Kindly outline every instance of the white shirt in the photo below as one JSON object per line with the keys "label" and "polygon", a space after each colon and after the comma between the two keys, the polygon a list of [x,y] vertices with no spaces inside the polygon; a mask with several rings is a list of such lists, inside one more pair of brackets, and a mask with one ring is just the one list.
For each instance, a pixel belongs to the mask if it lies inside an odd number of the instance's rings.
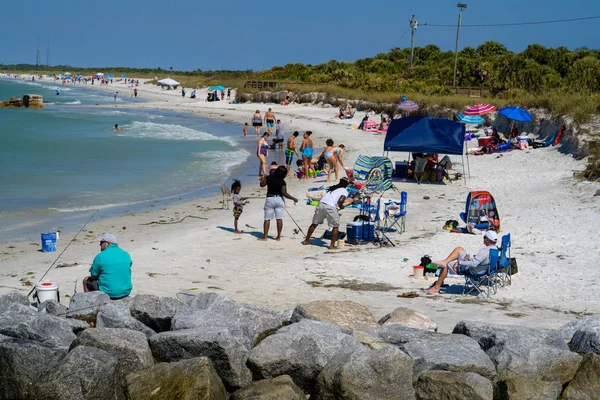
{"label": "white shirt", "polygon": [[348,197],[348,191],[344,188],[339,188],[331,192],[328,192],[321,198],[320,203],[333,207],[337,207],[339,199],[343,196]]}

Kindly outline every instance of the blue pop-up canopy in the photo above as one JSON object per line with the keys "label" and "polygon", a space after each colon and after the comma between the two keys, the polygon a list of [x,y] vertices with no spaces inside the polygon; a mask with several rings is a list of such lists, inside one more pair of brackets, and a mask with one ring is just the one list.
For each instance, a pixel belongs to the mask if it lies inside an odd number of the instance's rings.
{"label": "blue pop-up canopy", "polygon": [[461,123],[444,119],[433,117],[414,116],[392,120],[388,128],[384,144],[384,151],[393,151],[415,153],[430,153],[456,155],[464,156],[465,125]]}

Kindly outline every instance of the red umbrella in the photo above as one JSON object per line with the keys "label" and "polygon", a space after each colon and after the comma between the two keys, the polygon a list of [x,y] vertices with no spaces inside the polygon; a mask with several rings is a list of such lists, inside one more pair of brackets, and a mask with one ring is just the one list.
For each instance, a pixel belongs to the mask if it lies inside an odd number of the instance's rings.
{"label": "red umbrella", "polygon": [[463,112],[464,115],[469,116],[474,116],[481,115],[492,112],[496,110],[496,107],[492,105],[488,104],[478,104],[470,106]]}

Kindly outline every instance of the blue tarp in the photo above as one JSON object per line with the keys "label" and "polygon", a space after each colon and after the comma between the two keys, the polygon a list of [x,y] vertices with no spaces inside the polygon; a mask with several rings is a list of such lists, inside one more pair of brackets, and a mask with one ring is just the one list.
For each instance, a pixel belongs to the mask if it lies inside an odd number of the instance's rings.
{"label": "blue tarp", "polygon": [[384,151],[415,152],[443,154],[458,155],[463,155],[464,147],[465,129],[465,125],[461,123],[434,117],[413,116],[392,120],[388,128],[384,144]]}

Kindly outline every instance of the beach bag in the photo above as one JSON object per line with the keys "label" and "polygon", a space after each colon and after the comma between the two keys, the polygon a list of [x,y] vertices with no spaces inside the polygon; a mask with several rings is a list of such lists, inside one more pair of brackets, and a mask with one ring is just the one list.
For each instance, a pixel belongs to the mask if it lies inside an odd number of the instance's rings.
{"label": "beach bag", "polygon": [[511,270],[511,276],[516,274],[518,273],[518,269],[517,260],[516,258],[510,258]]}
{"label": "beach bag", "polygon": [[518,149],[521,150],[525,150],[529,149],[529,145],[527,141],[525,140],[519,140],[518,143]]}

